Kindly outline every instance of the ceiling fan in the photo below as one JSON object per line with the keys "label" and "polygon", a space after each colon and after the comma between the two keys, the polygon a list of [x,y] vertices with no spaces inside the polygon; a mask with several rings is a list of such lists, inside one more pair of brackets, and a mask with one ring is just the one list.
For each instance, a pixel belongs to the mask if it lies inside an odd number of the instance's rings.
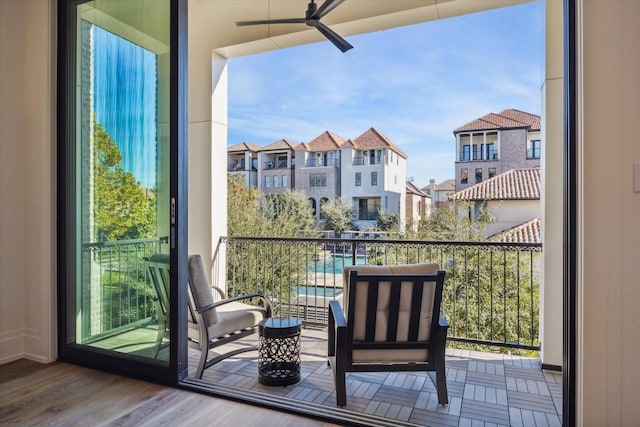
{"label": "ceiling fan", "polygon": [[245,21],[236,22],[236,26],[243,26],[267,24],[303,23],[309,26],[314,27],[343,52],[345,52],[354,47],[348,42],[321,22],[320,19],[345,1],[343,0],[326,0],[319,8],[313,0],[308,4],[305,18],[276,19],[268,20]]}

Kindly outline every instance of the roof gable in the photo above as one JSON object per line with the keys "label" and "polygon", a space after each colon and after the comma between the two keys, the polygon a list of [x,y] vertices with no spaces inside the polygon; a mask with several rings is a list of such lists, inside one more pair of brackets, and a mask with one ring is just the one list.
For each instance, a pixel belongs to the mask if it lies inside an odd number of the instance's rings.
{"label": "roof gable", "polygon": [[540,130],[540,116],[514,109],[507,109],[497,114],[491,113],[485,115],[479,118],[465,124],[455,129],[454,133],[473,131],[527,128],[530,130]]}
{"label": "roof gable", "polygon": [[273,143],[261,148],[260,151],[283,150],[294,150],[295,144],[285,139],[281,139]]}
{"label": "roof gable", "polygon": [[236,144],[228,147],[227,150],[228,153],[244,152],[248,151],[255,152],[259,151],[261,148],[260,146],[246,142],[241,142],[243,143]]}
{"label": "roof gable", "polygon": [[525,169],[513,169],[498,175],[453,194],[450,199],[457,201],[515,200],[540,200],[540,171],[536,168],[527,168]]}
{"label": "roof gable", "polygon": [[[326,131],[321,134],[309,142],[304,144],[303,149],[310,151],[325,151],[338,150],[342,147],[345,142],[344,138],[330,131]],[[296,148],[301,149],[301,147],[299,146]]]}
{"label": "roof gable", "polygon": [[407,155],[384,135],[375,128],[371,127],[366,131],[352,141],[353,146],[358,149],[389,148],[401,156],[406,159]]}

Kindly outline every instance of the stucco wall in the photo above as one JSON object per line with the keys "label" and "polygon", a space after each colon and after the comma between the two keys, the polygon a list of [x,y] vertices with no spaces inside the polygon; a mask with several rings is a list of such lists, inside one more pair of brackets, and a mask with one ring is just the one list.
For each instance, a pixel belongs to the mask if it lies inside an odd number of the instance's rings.
{"label": "stucco wall", "polygon": [[55,104],[55,45],[51,35],[55,33],[55,2],[36,0],[2,0],[0,6],[0,364],[19,358],[26,358],[43,362],[56,360],[56,320],[55,191],[55,130],[53,109]]}
{"label": "stucco wall", "polygon": [[640,193],[633,193],[633,162],[640,162],[640,145],[637,138],[637,125],[640,114],[640,57],[637,53],[640,45],[640,2],[623,0],[581,2],[582,22],[578,62],[580,80],[578,90],[581,94],[578,116],[581,127],[579,134],[581,159],[579,210],[580,214],[578,302],[579,306],[578,319],[578,386],[579,422],[586,426],[630,426],[640,424],[640,371],[637,364],[640,351],[640,231]]}

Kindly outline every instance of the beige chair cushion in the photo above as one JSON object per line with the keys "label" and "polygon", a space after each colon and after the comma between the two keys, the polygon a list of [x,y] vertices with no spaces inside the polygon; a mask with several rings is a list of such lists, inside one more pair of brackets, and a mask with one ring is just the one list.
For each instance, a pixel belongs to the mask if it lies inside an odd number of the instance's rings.
{"label": "beige chair cushion", "polygon": [[418,263],[416,264],[386,265],[365,265],[345,266],[343,273],[344,302],[343,304],[345,315],[346,316],[348,312],[348,300],[349,276],[350,272],[354,270],[361,274],[435,274],[439,269],[439,265],[436,263]]}
{"label": "beige chair cushion", "polygon": [[[233,302],[217,307],[217,322],[209,325],[208,330],[210,339],[217,338],[243,329],[252,327],[258,324],[262,319],[266,318],[266,309],[259,307],[239,302]],[[197,324],[189,324],[188,337],[196,341],[200,339]]]}
{"label": "beige chair cushion", "polygon": [[[428,357],[428,349],[399,350],[353,350],[353,363],[396,363],[426,361]],[[440,269],[437,263],[423,263],[419,264],[388,266],[353,266],[345,267],[345,313],[348,300],[348,276],[353,269],[360,274],[434,274]],[[356,281],[357,297],[353,322],[354,328],[354,341],[361,341],[365,339],[367,297],[369,282],[363,281]],[[386,341],[390,293],[390,283],[381,282],[378,291],[378,300],[374,341]],[[427,341],[429,337],[432,319],[433,302],[435,291],[435,282],[426,282],[422,298],[418,339]],[[411,310],[411,283],[404,283],[401,287],[397,334],[396,341],[407,341],[409,330],[409,318]]]}
{"label": "beige chair cushion", "polygon": [[[204,265],[201,256],[198,254],[188,256],[188,272],[192,295],[196,308],[204,307],[214,303],[214,301],[206,274],[204,269]],[[212,309],[205,312],[204,316],[208,326],[214,325],[217,321],[217,309]]]}

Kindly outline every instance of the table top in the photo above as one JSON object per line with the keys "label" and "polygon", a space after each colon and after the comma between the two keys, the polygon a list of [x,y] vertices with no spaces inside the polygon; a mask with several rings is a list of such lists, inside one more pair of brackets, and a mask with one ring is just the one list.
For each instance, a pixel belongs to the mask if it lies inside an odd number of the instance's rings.
{"label": "table top", "polygon": [[265,319],[259,322],[259,332],[261,336],[275,338],[293,335],[299,335],[302,323],[299,319],[292,317],[270,317],[272,318]]}
{"label": "table top", "polygon": [[267,319],[260,321],[260,326],[271,329],[284,329],[301,326],[302,322],[298,319],[293,317],[272,317]]}

